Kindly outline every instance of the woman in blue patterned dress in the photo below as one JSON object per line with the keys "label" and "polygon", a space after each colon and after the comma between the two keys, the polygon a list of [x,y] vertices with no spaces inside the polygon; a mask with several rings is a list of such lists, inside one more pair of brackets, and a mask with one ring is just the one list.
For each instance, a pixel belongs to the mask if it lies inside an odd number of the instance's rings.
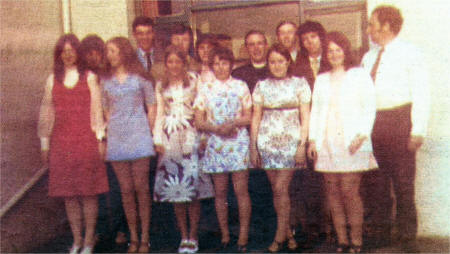
{"label": "woman in blue patterned dress", "polygon": [[[149,189],[149,157],[155,155],[151,131],[153,127],[156,115],[156,102],[152,83],[146,78],[146,74],[138,59],[136,54],[128,39],[121,37],[117,37],[108,41],[106,46],[108,65],[107,77],[103,81],[103,100],[107,121],[107,149],[106,160],[111,162],[120,186],[123,205],[130,233],[130,244],[128,252],[148,252],[150,247],[149,242],[149,236],[151,205]],[[141,225],[141,238],[139,243],[137,224],[138,214]]]}
{"label": "woman in blue patterned dress", "polygon": [[290,203],[289,188],[295,169],[304,167],[306,162],[306,155],[305,146],[308,135],[309,117],[309,106],[311,98],[310,89],[305,79],[292,76],[290,72],[290,66],[292,62],[289,51],[280,45],[276,44],[269,49],[267,56],[268,65],[271,75],[268,79],[258,82],[253,93],[253,113],[251,131],[251,159],[253,165],[265,169],[272,187],[273,201],[277,216],[277,228],[273,243],[268,248],[268,252],[276,252],[280,250],[284,241],[288,240],[288,249],[296,250],[297,245],[289,228]]}
{"label": "woman in blue patterned dress", "polygon": [[202,171],[212,174],[215,190],[215,206],[222,235],[221,240],[223,247],[229,246],[230,236],[228,226],[228,216],[227,197],[229,176],[231,175],[236,196],[238,201],[240,224],[238,244],[238,250],[245,251],[248,241],[248,235],[251,211],[251,204],[248,189],[249,143],[249,136],[246,126],[250,125],[251,115],[251,95],[245,82],[232,78],[230,74],[234,59],[232,52],[228,49],[222,48],[216,48],[210,57],[210,64],[216,79],[200,88],[195,103],[195,122],[199,131],[207,132],[208,137],[205,154],[202,160]]}
{"label": "woman in blue patterned dress", "polygon": [[[160,155],[156,175],[154,191],[154,200],[158,202],[169,202],[173,203],[178,226],[181,232],[181,241],[178,251],[180,253],[194,253],[198,251],[198,224],[200,217],[200,199],[214,197],[213,188],[210,176],[203,173],[199,170],[198,149],[199,141],[196,129],[193,127],[194,115],[193,105],[196,93],[197,74],[186,71],[187,59],[185,53],[173,46],[169,46],[165,52],[165,58],[166,75],[164,79],[156,84],[157,112],[154,134],[155,147]],[[188,216],[190,229],[188,230],[187,216]]]}

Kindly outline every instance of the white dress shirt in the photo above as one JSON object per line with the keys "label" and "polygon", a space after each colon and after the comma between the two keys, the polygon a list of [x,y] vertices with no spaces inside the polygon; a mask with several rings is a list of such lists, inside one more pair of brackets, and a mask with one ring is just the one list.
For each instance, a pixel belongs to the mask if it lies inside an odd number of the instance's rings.
{"label": "white dress shirt", "polygon": [[[375,85],[377,110],[387,110],[411,103],[412,105],[412,111],[411,115],[412,127],[411,135],[418,136],[425,136],[429,114],[430,100],[430,96],[428,80],[428,72],[421,53],[417,48],[396,38],[386,45],[380,60],[376,75]],[[362,66],[370,73],[374,64],[375,64],[378,53],[381,48],[374,48],[365,54],[362,61]]]}

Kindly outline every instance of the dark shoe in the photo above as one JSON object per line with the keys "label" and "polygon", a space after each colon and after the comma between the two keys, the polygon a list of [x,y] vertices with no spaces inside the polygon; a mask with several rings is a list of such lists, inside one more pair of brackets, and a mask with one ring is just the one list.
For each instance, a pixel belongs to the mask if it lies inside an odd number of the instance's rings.
{"label": "dark shoe", "polygon": [[245,245],[237,245],[237,252],[240,253],[246,253],[248,252],[247,245],[248,244],[243,244]]}
{"label": "dark shoe", "polygon": [[361,253],[363,249],[362,250],[362,245],[357,245],[351,244],[349,249],[349,253]]}
{"label": "dark shoe", "polygon": [[338,244],[335,250],[335,253],[349,253],[349,246],[346,244]]}

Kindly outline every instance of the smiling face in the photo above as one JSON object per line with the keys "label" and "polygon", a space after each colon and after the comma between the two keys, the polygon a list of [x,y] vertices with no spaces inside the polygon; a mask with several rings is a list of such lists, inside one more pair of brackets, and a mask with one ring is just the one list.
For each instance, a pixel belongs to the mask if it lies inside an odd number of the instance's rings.
{"label": "smiling face", "polygon": [[210,55],[212,51],[213,47],[210,43],[201,43],[198,47],[198,54],[200,59],[202,63],[207,65],[209,60]]}
{"label": "smiling face", "polygon": [[181,50],[186,54],[188,54],[190,45],[190,36],[189,32],[185,32],[184,34],[173,34],[171,37],[171,44],[177,47]]}
{"label": "smiling face", "polygon": [[277,35],[279,43],[283,45],[283,46],[291,51],[294,50],[297,44],[297,38],[296,31],[297,29],[293,24],[287,23],[281,26],[280,26],[277,32]]}
{"label": "smiling face", "polygon": [[263,35],[259,34],[252,34],[247,37],[246,42],[245,44],[247,49],[250,56],[251,61],[254,63],[261,63],[265,62],[267,50],[267,43]]}
{"label": "smiling face", "polygon": [[136,40],[138,47],[145,51],[145,52],[149,52],[151,49],[153,45],[154,35],[153,27],[152,26],[142,25],[138,25],[135,30],[133,34]]}
{"label": "smiling face", "polygon": [[308,55],[313,57],[317,57],[322,53],[321,42],[320,38],[317,32],[308,32],[301,35],[301,39],[304,46],[308,52]]}
{"label": "smiling face", "polygon": [[269,56],[268,59],[268,63],[269,69],[273,76],[277,78],[283,78],[287,76],[290,60],[285,58],[284,56],[275,51],[272,51]]}
{"label": "smiling face", "polygon": [[173,53],[172,53],[168,55],[166,61],[166,66],[168,75],[174,77],[180,77],[184,72],[184,65],[183,61],[177,54]]}
{"label": "smiling face", "polygon": [[64,45],[63,50],[61,53],[61,59],[65,68],[72,67],[76,65],[77,59],[77,53],[70,43],[66,42]]}
{"label": "smiling face", "polygon": [[328,59],[333,69],[339,68],[344,66],[345,56],[344,50],[338,45],[337,44],[333,42],[329,42],[328,46],[328,50],[327,53]]}
{"label": "smiling face", "polygon": [[225,81],[230,77],[231,71],[231,65],[229,61],[227,60],[220,59],[219,56],[215,56],[213,62],[212,68],[215,75],[215,76],[218,80]]}
{"label": "smiling face", "polygon": [[120,55],[120,51],[118,47],[114,43],[110,42],[106,44],[106,55],[107,59],[111,66],[111,67],[116,68],[122,65],[122,60]]}

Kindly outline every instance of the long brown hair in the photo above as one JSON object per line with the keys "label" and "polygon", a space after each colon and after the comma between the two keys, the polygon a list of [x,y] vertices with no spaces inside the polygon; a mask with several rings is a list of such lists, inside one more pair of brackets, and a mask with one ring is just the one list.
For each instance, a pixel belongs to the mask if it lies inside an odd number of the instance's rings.
{"label": "long brown hair", "polygon": [[169,45],[165,50],[164,54],[165,74],[162,80],[161,84],[161,88],[164,90],[168,88],[169,86],[169,75],[167,69],[167,61],[170,55],[174,54],[175,55],[182,60],[184,66],[183,85],[184,88],[189,87],[190,83],[189,82],[188,73],[187,75],[186,69],[188,64],[187,55],[179,49],[179,48],[172,45]]}
{"label": "long brown hair", "polygon": [[61,55],[64,49],[65,43],[69,43],[76,52],[77,58],[75,65],[77,66],[78,71],[80,75],[84,73],[84,70],[80,64],[80,60],[81,56],[80,51],[80,42],[78,38],[73,34],[65,34],[59,38],[55,46],[54,51],[54,64],[53,68],[54,76],[57,82],[62,83],[64,79],[65,73],[64,64],[62,60]]}
{"label": "long brown hair", "polygon": [[[148,73],[146,71],[139,60],[136,52],[127,38],[123,37],[115,37],[109,40],[108,40],[106,44],[112,43],[119,49],[119,53],[121,62],[128,73],[135,74],[153,82],[154,81],[151,75]],[[111,65],[108,60],[106,68],[106,77],[109,78],[113,75],[113,69]]]}

